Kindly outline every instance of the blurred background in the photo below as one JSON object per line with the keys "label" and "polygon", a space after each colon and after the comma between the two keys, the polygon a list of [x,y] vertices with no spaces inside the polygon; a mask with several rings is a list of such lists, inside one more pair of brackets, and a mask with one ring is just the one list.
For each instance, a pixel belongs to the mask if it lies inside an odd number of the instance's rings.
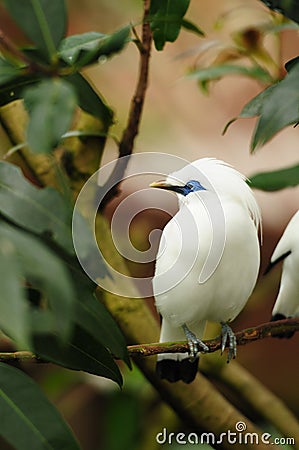
{"label": "blurred background", "polygon": [[[135,147],[135,152],[164,152],[180,156],[190,161],[201,157],[212,156],[226,161],[248,176],[261,171],[267,171],[298,164],[299,129],[291,127],[282,131],[264,147],[250,155],[250,140],[255,124],[255,119],[241,119],[232,124],[223,137],[222,131],[227,122],[238,115],[244,105],[266,86],[257,81],[239,76],[230,76],[211,84],[208,95],[201,91],[195,80],[186,77],[188,70],[196,64],[209,64],[216,54],[201,47],[207,42],[220,44],[216,48],[234,43],[233,36],[249,28],[258,27],[269,21],[269,12],[259,0],[204,0],[191,2],[187,17],[198,25],[206,34],[205,40],[183,30],[175,44],[167,44],[163,52],[152,51],[149,86],[139,135]],[[124,370],[125,385],[122,392],[109,381],[47,365],[30,367],[30,371],[73,428],[84,450],[118,450],[127,449],[144,450],[159,447],[154,438],[164,425],[171,429],[180,428],[179,420],[168,407],[162,404],[158,396],[135,367],[132,373]],[[261,275],[256,289],[244,310],[233,324],[233,329],[238,330],[270,320],[272,307],[278,290],[281,265],[266,276],[262,275],[272,252],[287,223],[299,206],[299,187],[275,193],[255,192],[263,215],[263,238]],[[299,415],[298,379],[299,375],[299,332],[291,340],[267,339],[238,348],[238,361],[285,402],[295,414]],[[108,61],[84,71],[115,111],[116,123],[112,131],[118,138],[126,124],[129,106],[135,87],[139,58],[137,48],[131,43],[125,50]],[[69,18],[69,35],[91,31],[110,33],[131,22],[138,24],[142,16],[142,0],[68,0]],[[271,67],[277,77],[283,70],[283,63],[298,55],[299,37],[297,32],[285,30],[278,35],[268,34],[264,41],[265,47],[278,66]],[[170,219],[168,215],[149,211],[141,214],[132,224],[132,241],[141,250],[148,247],[148,235],[151,230],[162,227]],[[136,179],[123,186],[122,194],[105,211],[111,219],[115,207],[126,195],[143,186],[142,180]],[[117,158],[117,147],[112,139],[108,139],[103,159],[104,164]],[[1,8],[0,19],[2,29],[12,34],[17,33]],[[143,267],[130,266],[131,270],[139,275],[150,274],[153,270],[153,263]],[[176,213],[176,204],[174,196],[166,207]]]}

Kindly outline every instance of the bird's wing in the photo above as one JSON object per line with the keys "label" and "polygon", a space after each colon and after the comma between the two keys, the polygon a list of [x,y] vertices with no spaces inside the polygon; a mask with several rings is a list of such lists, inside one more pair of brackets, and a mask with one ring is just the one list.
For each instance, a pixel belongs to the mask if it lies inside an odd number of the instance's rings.
{"label": "bird's wing", "polygon": [[264,276],[265,275],[277,264],[291,254],[291,250],[289,250],[287,251],[278,257],[274,260],[270,262],[264,272]]}
{"label": "bird's wing", "polygon": [[283,260],[291,254],[293,249],[298,246],[298,241],[297,239],[299,223],[299,210],[291,219],[287,226],[272,255],[270,263],[265,272],[268,273],[272,268],[274,266],[278,263]]}

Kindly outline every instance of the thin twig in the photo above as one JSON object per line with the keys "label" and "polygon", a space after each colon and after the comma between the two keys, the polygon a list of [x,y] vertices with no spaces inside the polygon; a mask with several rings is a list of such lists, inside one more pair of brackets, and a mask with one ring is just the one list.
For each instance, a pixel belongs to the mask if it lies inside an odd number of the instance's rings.
{"label": "thin twig", "polygon": [[0,46],[18,59],[25,63],[25,64],[29,66],[31,62],[24,53],[22,53],[16,45],[8,38],[4,32],[0,29]]}
{"label": "thin twig", "polygon": [[[20,361],[25,362],[36,362],[41,361],[37,355],[28,351],[17,351],[15,352],[1,352],[0,355],[0,362],[16,362]],[[47,361],[42,361],[45,362]]]}
{"label": "thin twig", "polygon": [[54,74],[53,68],[42,64],[32,60],[15,45],[0,28],[0,47],[19,60],[23,62],[27,66],[23,69],[23,73],[29,74],[27,73],[32,73],[36,74],[37,73]]}
{"label": "thin twig", "polygon": [[[131,102],[130,110],[127,125],[123,133],[119,146],[119,157],[109,179],[100,189],[105,195],[99,209],[103,209],[110,200],[119,194],[119,185],[125,172],[129,159],[130,158],[121,158],[127,156],[131,156],[135,139],[138,134],[148,82],[149,64],[152,40],[152,35],[150,25],[146,19],[149,13],[150,5],[150,0],[144,0],[144,8],[141,45],[138,45],[140,56],[139,72],[136,90]],[[113,186],[109,191],[108,187],[112,185]]]}
{"label": "thin twig", "polygon": [[[286,333],[299,331],[299,318],[291,318],[273,322],[269,322],[253,327],[245,329],[235,333],[237,345],[245,345],[249,343],[269,337],[274,337]],[[130,357],[143,356],[150,356],[162,353],[179,353],[188,352],[189,348],[187,342],[168,342],[164,343],[156,343],[127,346]],[[43,360],[34,354],[27,351],[18,351],[16,352],[0,352],[0,362],[23,361],[36,362],[36,361],[45,363],[48,361]],[[209,353],[213,353],[221,348],[221,338],[219,337],[209,340],[205,340],[204,342],[209,348]]]}

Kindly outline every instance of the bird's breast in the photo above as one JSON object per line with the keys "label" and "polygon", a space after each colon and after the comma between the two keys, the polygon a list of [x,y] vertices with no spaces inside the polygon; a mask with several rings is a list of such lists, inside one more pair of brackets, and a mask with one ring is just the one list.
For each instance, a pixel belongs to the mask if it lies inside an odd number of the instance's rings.
{"label": "bird's breast", "polygon": [[[220,205],[222,210],[217,210],[214,216],[214,209],[201,202],[182,205],[179,211],[166,226],[162,234],[153,282],[154,293],[158,310],[174,324],[179,325],[192,321],[205,320],[231,320],[240,312],[248,298],[255,284],[259,267],[259,247],[257,231],[247,211],[239,204],[233,202]],[[205,266],[210,272],[204,281],[199,280]]]}

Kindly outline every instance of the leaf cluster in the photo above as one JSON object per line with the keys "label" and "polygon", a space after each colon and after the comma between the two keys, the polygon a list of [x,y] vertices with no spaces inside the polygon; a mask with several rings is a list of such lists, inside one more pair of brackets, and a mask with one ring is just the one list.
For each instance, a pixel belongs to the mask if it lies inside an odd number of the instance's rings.
{"label": "leaf cluster", "polygon": [[[251,151],[254,151],[271,140],[279,131],[290,125],[296,126],[299,121],[299,84],[298,80],[299,70],[299,55],[286,62],[285,65],[286,74],[282,79],[275,82],[269,86],[245,105],[239,115],[240,118],[258,117],[251,141]],[[289,187],[293,187],[299,185],[299,175],[298,165],[275,171],[260,173],[252,176],[250,180],[252,187],[267,191],[274,191]],[[299,17],[299,6],[298,2],[293,0],[288,2],[280,1],[275,2],[262,0],[267,6],[289,18],[295,22],[290,22],[291,27],[296,24],[295,29],[298,29]],[[234,118],[228,125],[235,120]]]}
{"label": "leaf cluster", "polygon": [[77,106],[101,120],[103,133],[107,133],[109,128],[113,121],[113,112],[102,97],[79,71],[85,67],[95,63],[101,58],[109,58],[124,48],[129,41],[130,27],[127,26],[110,35],[92,32],[66,37],[67,19],[65,2],[60,0],[48,1],[12,1],[8,0],[4,2],[9,13],[25,34],[29,42],[25,48],[17,49],[13,43],[6,37],[2,37],[3,54],[0,60],[0,106],[20,98],[24,99],[26,108],[29,114],[29,123],[27,129],[27,141],[32,151],[36,153],[50,153],[59,143],[62,137],[69,129],[72,123],[74,112]]}
{"label": "leaf cluster", "polygon": [[282,14],[292,20],[296,22],[299,22],[299,5],[297,1],[295,0],[261,0],[263,3],[273,10],[278,12]]}
{"label": "leaf cluster", "polygon": [[182,28],[195,33],[200,36],[204,35],[203,31],[196,25],[184,17],[190,4],[190,0],[152,0],[151,2],[149,15],[148,19],[150,23],[153,35],[155,46],[158,51],[162,51],[167,41],[168,42],[173,42],[177,39]]}
{"label": "leaf cluster", "polygon": [[[81,251],[89,258],[93,247],[93,234],[82,215],[74,211],[68,185],[63,188],[64,195],[50,187],[38,188],[26,179],[19,168],[6,162],[0,162],[0,280],[1,284],[0,327],[19,349],[32,351],[39,358],[75,370],[80,370],[108,378],[122,385],[122,376],[114,358],[122,359],[130,366],[125,340],[113,318],[95,295],[95,286],[82,269],[77,259],[72,238],[72,220],[80,224]],[[7,36],[0,32],[0,107],[22,100],[29,117],[25,132],[25,142],[19,143],[8,152],[9,156],[28,147],[33,155],[46,154],[50,159],[65,138],[90,136],[90,130],[73,130],[74,113],[79,109],[99,120],[100,128],[93,134],[101,138],[106,137],[114,120],[112,110],[101,95],[81,72],[86,67],[106,60],[124,49],[130,40],[130,26],[125,26],[109,35],[95,31],[67,37],[67,12],[64,0],[3,0],[5,8],[27,39],[27,44],[20,48]],[[0,431],[3,437],[17,448],[78,448],[77,444],[60,417],[32,381],[15,369],[0,365],[0,396],[1,410],[7,419],[1,420]],[[182,27],[201,35],[201,29],[183,18],[191,1],[169,2],[164,0],[160,2],[153,1],[148,19],[153,30],[156,48],[161,50],[167,41],[174,42]],[[142,53],[142,45],[134,28],[136,46]],[[106,275],[104,264],[97,268],[100,278]],[[64,185],[69,182],[61,171]],[[13,433],[17,423],[19,432]]]}
{"label": "leaf cluster", "polygon": [[[1,314],[1,329],[11,337],[19,348],[30,349],[42,357],[68,367],[109,377],[121,385],[121,375],[113,359],[116,355],[129,363],[124,339],[117,326],[106,310],[94,296],[95,287],[86,276],[76,258],[71,235],[72,220],[84,221],[83,217],[73,217],[73,205],[69,198],[50,188],[39,189],[27,181],[15,166],[2,162],[0,166],[1,264],[2,299],[0,304]],[[26,36],[29,43],[25,48],[19,48],[6,36],[1,36],[0,43],[2,54],[0,61],[0,104],[4,105],[22,98],[29,117],[26,133],[27,143],[33,153],[52,153],[72,124],[75,108],[80,108],[100,120],[102,135],[107,133],[113,119],[112,111],[99,94],[80,72],[82,68],[94,63],[101,57],[108,58],[123,49],[129,40],[130,26],[125,27],[110,35],[98,33],[86,33],[82,35],[66,37],[67,15],[65,2],[60,0],[4,1],[6,9]],[[82,245],[86,253],[90,251],[92,234],[87,224],[82,223]],[[105,276],[104,267],[99,267],[99,276]]]}
{"label": "leaf cluster", "polygon": [[[6,162],[0,162],[0,279],[1,285],[0,328],[21,350],[30,350],[41,359],[75,370],[80,370],[108,378],[121,385],[122,377],[114,356],[130,364],[125,339],[114,320],[103,305],[95,296],[95,286],[82,269],[76,257],[72,237],[72,221],[80,221],[82,248],[88,258],[92,249],[93,234],[82,216],[74,212],[68,186],[64,195],[50,187],[38,188],[26,179],[19,168]],[[0,31],[0,107],[15,101],[23,101],[29,118],[26,127],[26,142],[19,144],[9,152],[22,150],[27,144],[33,155],[45,154],[51,158],[66,137],[76,136],[82,138],[90,135],[90,130],[72,130],[74,115],[80,109],[97,119],[100,124],[97,136],[105,139],[114,121],[114,113],[103,97],[81,72],[86,67],[108,59],[125,48],[129,42],[134,42],[142,55],[143,48],[135,29],[131,39],[131,26],[125,26],[110,34],[91,32],[67,37],[67,13],[65,0],[2,0],[7,11],[28,39],[28,45],[20,48]],[[298,95],[298,57],[286,63],[287,74],[283,78],[273,77],[270,68],[273,62],[264,49],[262,39],[268,28],[247,30],[234,38],[234,48],[226,48],[209,67],[194,67],[188,76],[195,79],[205,91],[210,82],[230,74],[240,74],[253,78],[266,85],[266,89],[248,103],[240,113],[239,118],[259,116],[252,142],[252,151],[267,142],[284,127],[299,122]],[[61,417],[32,380],[15,368],[0,363],[0,432],[4,439],[17,449],[79,448],[78,444]],[[203,37],[202,29],[185,18],[191,0],[152,0],[145,22],[150,24],[156,50],[163,50],[167,42],[175,42],[182,28]],[[260,189],[274,190],[299,184],[299,165],[279,171],[256,175],[251,178],[252,186]],[[263,2],[298,23],[299,11],[296,1]],[[276,33],[285,28],[298,28],[297,24],[283,20],[272,22],[271,31]],[[249,54],[250,65],[242,65],[240,60]],[[100,278],[106,276],[104,264],[98,268]]]}
{"label": "leaf cluster", "polygon": [[[82,270],[77,261],[71,235],[72,209],[71,204],[62,195],[52,188],[39,189],[24,178],[19,168],[6,162],[0,162],[0,208],[2,216],[1,229],[1,268],[2,298],[0,304],[1,315],[0,323],[1,329],[11,337],[20,348],[34,351],[41,357],[71,368],[83,370],[110,378],[121,384],[120,372],[111,355],[120,357],[129,363],[124,339],[117,326],[104,307],[93,295],[95,287]],[[88,255],[91,233],[88,226],[81,226],[82,240]],[[74,220],[84,221],[83,217],[78,215]],[[104,273],[104,269],[99,268],[99,273]]]}
{"label": "leaf cluster", "polygon": [[[6,162],[0,162],[0,279],[1,283],[0,328],[10,338],[18,348],[32,351],[41,359],[75,370],[80,370],[108,378],[122,385],[122,376],[114,358],[122,359],[130,366],[125,339],[111,315],[95,295],[95,286],[82,269],[76,257],[72,239],[72,221],[79,221],[82,234],[81,246],[88,258],[91,250],[93,234],[85,220],[79,213],[73,211],[73,204],[70,196],[49,187],[38,188],[26,179],[19,168]],[[4,1],[6,9],[28,39],[28,44],[20,49],[5,35],[0,35],[0,106],[22,99],[29,118],[26,130],[26,141],[12,150],[17,151],[28,145],[33,154],[48,154],[50,158],[65,136],[89,136],[90,130],[70,130],[78,107],[98,120],[100,127],[98,136],[106,136],[113,121],[113,112],[101,95],[82,74],[81,70],[103,58],[107,59],[125,48],[130,39],[130,26],[125,27],[109,35],[95,32],[66,37],[67,15],[65,2],[60,0]],[[1,418],[0,431],[2,436],[16,448],[79,448],[74,438],[55,409],[49,403],[32,381],[15,369],[1,364],[0,371],[0,390]],[[100,278],[106,275],[103,264],[98,269]],[[14,432],[17,423],[19,432]]]}
{"label": "leaf cluster", "polygon": [[[5,162],[0,162],[0,209],[1,213],[0,234],[0,270],[1,278],[0,327],[12,340],[18,348],[31,350],[42,359],[75,370],[80,370],[108,378],[121,385],[122,377],[118,366],[114,360],[115,356],[122,359],[130,366],[125,339],[113,318],[94,294],[95,287],[82,270],[76,258],[71,236],[72,206],[69,200],[52,188],[39,189],[25,179],[18,167]],[[5,414],[6,421],[0,420],[0,434],[17,448],[25,448],[34,441],[34,448],[43,448],[45,440],[55,448],[61,448],[59,442],[65,440],[71,445],[74,439],[57,412],[46,400],[38,388],[31,380],[16,369],[0,365],[0,392],[1,414]],[[74,219],[82,222],[82,244],[88,256],[91,232],[78,212]],[[51,428],[46,417],[57,422],[52,444],[50,438]],[[12,433],[16,423],[20,423],[19,433]],[[105,274],[103,268],[99,267],[99,273]],[[20,389],[27,394],[22,395]]]}
{"label": "leaf cluster", "polygon": [[[217,41],[211,43],[210,49],[216,50],[216,58],[206,67],[199,63],[188,73],[188,77],[196,80],[201,88],[207,93],[210,82],[217,80],[229,75],[242,75],[257,80],[266,87],[244,106],[238,117],[231,119],[225,127],[223,132],[225,133],[230,125],[238,119],[258,117],[251,141],[250,148],[252,153],[271,140],[275,135],[286,127],[291,125],[296,126],[299,121],[299,55],[284,63],[284,67],[279,67],[279,61],[275,62],[264,46],[264,39],[270,33],[278,36],[281,31],[288,29],[298,31],[299,15],[299,5],[296,0],[284,1],[261,1],[269,7],[268,14],[268,22],[244,29],[232,35],[233,45],[225,45]],[[252,187],[268,191],[272,191],[295,186],[299,184],[299,178],[298,165],[277,171],[253,175],[250,180]],[[277,73],[273,77],[273,70]]]}

